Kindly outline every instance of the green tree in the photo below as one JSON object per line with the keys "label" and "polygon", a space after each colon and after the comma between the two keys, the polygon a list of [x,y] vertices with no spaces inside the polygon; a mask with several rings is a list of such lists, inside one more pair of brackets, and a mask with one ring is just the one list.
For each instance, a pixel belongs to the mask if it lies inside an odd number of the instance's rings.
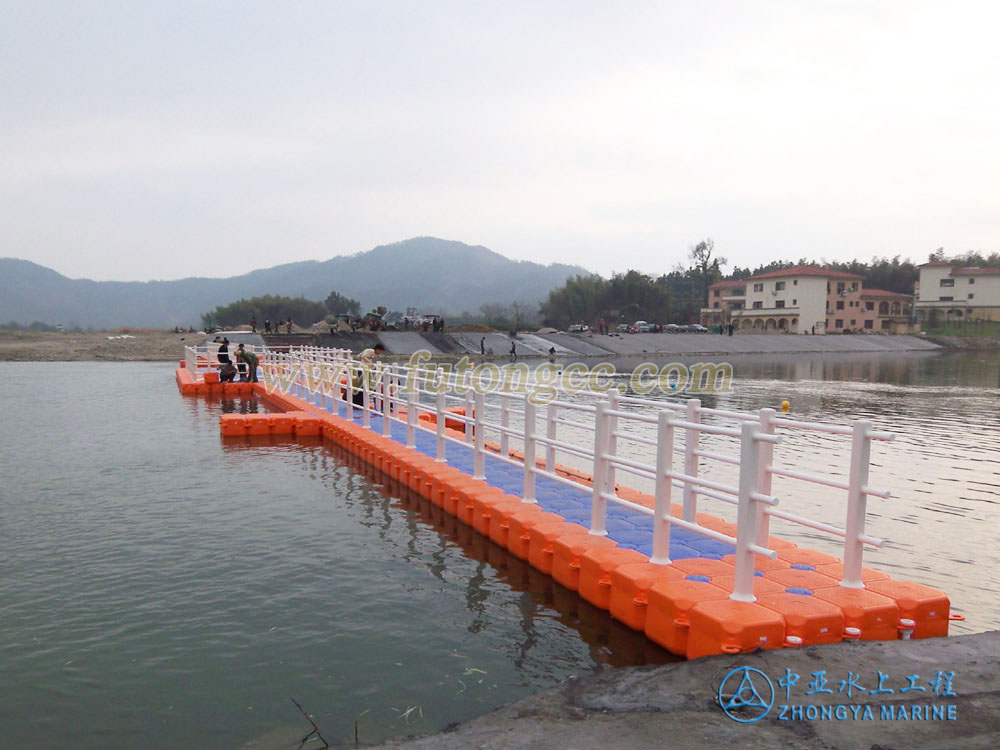
{"label": "green tree", "polygon": [[330,314],[335,315],[346,313],[356,316],[360,314],[360,303],[356,300],[347,297],[334,290],[330,294],[325,301],[325,305]]}
{"label": "green tree", "polygon": [[713,258],[714,242],[710,237],[696,245],[689,250],[689,257],[693,264],[691,271],[700,280],[702,288],[702,307],[708,307],[708,287],[713,283],[721,279],[720,266],[725,264],[727,260],[721,257]]}
{"label": "green tree", "polygon": [[224,306],[217,307],[212,311],[201,316],[203,324],[207,327],[218,326],[229,328],[248,324],[253,318],[259,322],[269,318],[276,323],[291,318],[300,325],[308,325],[324,319],[326,308],[323,303],[301,297],[293,298],[271,295],[267,295],[248,299],[242,299]]}

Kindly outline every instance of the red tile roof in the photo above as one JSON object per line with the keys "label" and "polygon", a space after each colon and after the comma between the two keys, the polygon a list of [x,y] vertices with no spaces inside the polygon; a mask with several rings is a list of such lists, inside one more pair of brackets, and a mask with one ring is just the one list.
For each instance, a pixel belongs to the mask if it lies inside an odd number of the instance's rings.
{"label": "red tile roof", "polygon": [[709,286],[709,289],[718,288],[730,288],[746,286],[746,280],[727,280],[714,283]]}
{"label": "red tile roof", "polygon": [[831,270],[812,265],[800,265],[789,268],[750,276],[748,280],[754,280],[785,277],[802,276],[858,280],[862,280],[863,276]]}
{"label": "red tile roof", "polygon": [[861,295],[862,298],[867,297],[873,297],[896,298],[907,300],[911,299],[911,295],[886,290],[876,289],[863,289]]}

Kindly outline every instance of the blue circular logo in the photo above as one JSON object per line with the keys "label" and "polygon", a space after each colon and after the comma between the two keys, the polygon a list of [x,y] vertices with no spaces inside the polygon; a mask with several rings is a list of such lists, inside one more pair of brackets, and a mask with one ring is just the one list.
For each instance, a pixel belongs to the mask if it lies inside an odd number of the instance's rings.
{"label": "blue circular logo", "polygon": [[763,672],[755,668],[743,666],[730,670],[725,676],[719,686],[718,695],[719,704],[728,717],[740,723],[751,723],[759,721],[767,715],[774,704],[775,692],[770,678]]}

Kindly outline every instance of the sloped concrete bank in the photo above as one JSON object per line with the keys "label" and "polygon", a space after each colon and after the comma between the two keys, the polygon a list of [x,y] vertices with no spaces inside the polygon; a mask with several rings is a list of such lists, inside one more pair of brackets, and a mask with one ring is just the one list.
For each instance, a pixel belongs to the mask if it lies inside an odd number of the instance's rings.
{"label": "sloped concrete bank", "polygon": [[[388,743],[384,747],[430,750],[461,748],[507,749],[577,748],[581,750],[612,748],[667,748],[679,750],[704,750],[711,747],[774,748],[968,749],[1000,747],[1000,631],[980,634],[912,641],[849,643],[709,658],[648,668],[617,668],[563,682],[559,686],[432,736]],[[772,682],[773,705],[765,715],[756,705],[732,713],[742,719],[762,717],[751,723],[740,723],[724,713],[716,696],[725,680],[724,702],[737,689],[743,672],[726,675],[745,666],[758,670]],[[750,671],[757,694],[766,701],[769,695],[764,678]],[[808,694],[811,687],[831,691]]]}
{"label": "sloped concrete bank", "polygon": [[917,336],[832,336],[739,334],[732,337],[708,334],[666,334],[584,335],[519,333],[516,338],[501,333],[435,332],[398,332],[366,333],[365,332],[317,335],[297,334],[265,337],[270,345],[304,344],[361,350],[381,342],[388,354],[409,355],[420,350],[429,350],[433,355],[480,356],[482,348],[487,354],[499,358],[507,358],[513,344],[519,357],[547,356],[553,348],[557,357],[587,357],[598,358],[652,355],[704,355],[818,353],[884,353],[922,351],[928,352],[944,350],[936,343]]}

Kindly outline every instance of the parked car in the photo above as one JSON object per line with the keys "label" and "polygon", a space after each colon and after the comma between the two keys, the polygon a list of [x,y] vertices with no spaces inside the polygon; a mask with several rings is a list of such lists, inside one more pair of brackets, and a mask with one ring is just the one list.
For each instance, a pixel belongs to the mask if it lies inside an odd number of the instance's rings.
{"label": "parked car", "polygon": [[682,332],[684,327],[673,323],[669,323],[664,326],[664,331],[667,333],[677,333]]}
{"label": "parked car", "polygon": [[651,328],[650,324],[646,321],[642,320],[639,320],[634,323],[634,327],[637,332],[642,333],[646,333],[650,332]]}
{"label": "parked car", "polygon": [[691,324],[687,326],[687,331],[693,333],[709,333],[709,329],[702,325],[698,324]]}
{"label": "parked car", "polygon": [[621,323],[616,326],[616,330],[621,333],[636,333],[637,331],[634,327],[626,323]]}
{"label": "parked car", "polygon": [[586,332],[590,330],[588,325],[584,324],[571,324],[567,329],[569,333],[581,333]]}

